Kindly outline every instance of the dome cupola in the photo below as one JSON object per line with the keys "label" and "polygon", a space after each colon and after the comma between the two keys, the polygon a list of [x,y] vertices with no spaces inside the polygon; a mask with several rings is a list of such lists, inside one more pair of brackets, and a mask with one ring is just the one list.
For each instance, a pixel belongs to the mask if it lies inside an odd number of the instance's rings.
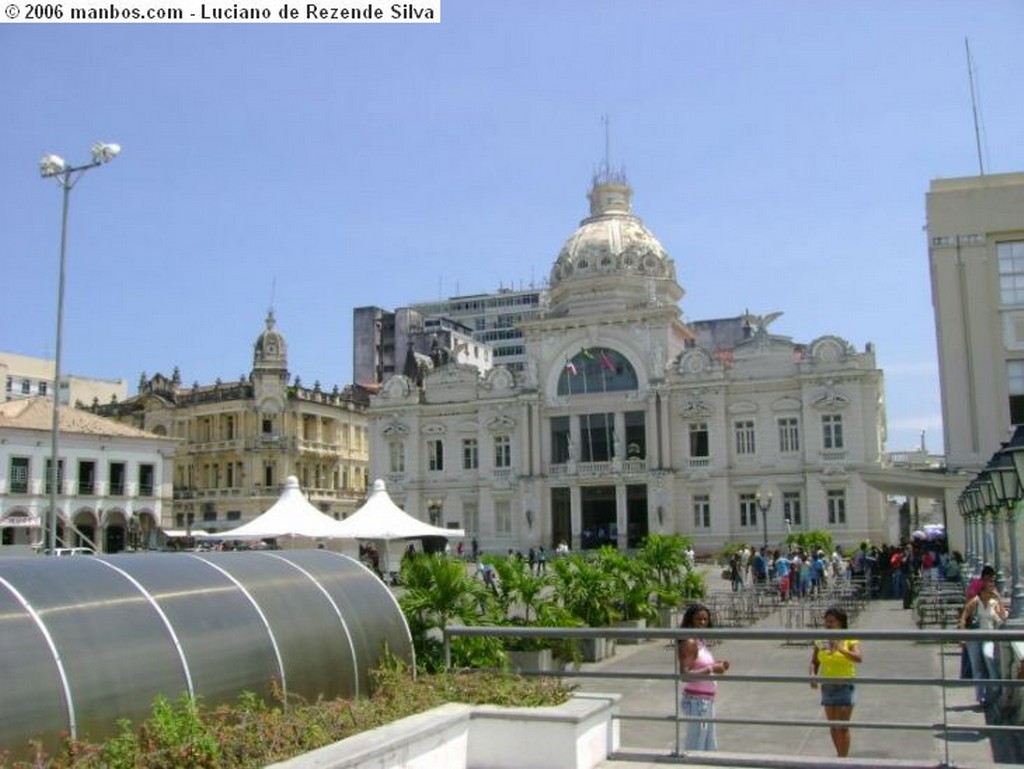
{"label": "dome cupola", "polygon": [[287,370],[287,347],[284,337],[276,328],[273,310],[269,310],[265,323],[265,329],[259,336],[254,345],[254,360],[253,365],[254,371]]}
{"label": "dome cupola", "polygon": [[678,302],[684,293],[676,282],[674,263],[660,242],[632,211],[632,189],[623,173],[606,171],[595,177],[589,194],[590,216],[584,219],[562,247],[550,275],[552,312],[573,312],[569,307],[585,297],[590,305],[600,294],[611,300],[613,304],[632,306]]}

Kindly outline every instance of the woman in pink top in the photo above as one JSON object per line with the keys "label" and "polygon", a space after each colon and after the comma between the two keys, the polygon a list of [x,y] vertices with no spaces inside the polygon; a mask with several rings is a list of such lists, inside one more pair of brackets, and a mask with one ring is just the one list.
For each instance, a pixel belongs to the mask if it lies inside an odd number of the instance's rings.
{"label": "woman in pink top", "polygon": [[[698,677],[684,681],[681,703],[682,714],[688,718],[686,736],[684,746],[686,751],[698,750],[712,751],[717,749],[714,719],[714,700],[717,684],[712,676],[724,674],[730,668],[727,660],[716,662],[703,639],[686,637],[677,643],[678,667],[680,673]],[[699,602],[689,606],[685,612],[680,626],[684,628],[711,628],[711,617],[709,609]]]}

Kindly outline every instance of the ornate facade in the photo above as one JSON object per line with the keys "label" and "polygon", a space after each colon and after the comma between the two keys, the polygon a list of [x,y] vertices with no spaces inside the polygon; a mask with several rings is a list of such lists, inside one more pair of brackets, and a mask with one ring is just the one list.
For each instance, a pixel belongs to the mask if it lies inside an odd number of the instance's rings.
{"label": "ornate facade", "polygon": [[138,395],[124,402],[96,408],[99,412],[153,433],[176,438],[181,442],[173,463],[173,513],[163,525],[179,529],[193,527],[211,531],[233,528],[263,513],[277,500],[286,478],[294,474],[311,502],[336,518],[357,508],[366,495],[369,444],[366,432],[367,395],[359,388],[323,390],[318,382],[311,388],[303,387],[298,377],[289,383],[286,342],[270,312],[264,329],[255,342],[251,374],[233,382],[183,386],[177,368],[170,379],[159,374],[141,380]]}
{"label": "ornate facade", "polygon": [[525,344],[525,366],[514,372],[500,366],[482,375],[472,367],[454,363],[428,371],[420,386],[402,374],[390,377],[370,403],[371,475],[385,478],[396,501],[425,520],[465,527],[485,549],[501,551],[564,542],[574,548],[613,544],[620,548],[634,547],[651,531],[690,536],[698,550],[714,550],[728,542],[779,543],[789,531],[828,529],[842,545],[886,537],[884,497],[862,481],[861,471],[880,466],[885,428],[883,380],[870,345],[860,353],[844,340],[827,334],[802,345],[769,330],[780,313],[684,323],[679,303],[684,294],[668,252],[632,211],[632,190],[623,177],[607,174],[593,182],[589,214],[566,242],[553,265],[543,312],[519,325]]}

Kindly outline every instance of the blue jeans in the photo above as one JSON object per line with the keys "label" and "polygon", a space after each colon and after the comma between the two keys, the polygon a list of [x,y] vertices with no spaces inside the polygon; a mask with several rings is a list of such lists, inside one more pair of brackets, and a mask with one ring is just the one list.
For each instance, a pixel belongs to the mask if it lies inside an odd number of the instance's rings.
{"label": "blue jeans", "polygon": [[[684,751],[717,751],[717,742],[714,723],[706,720],[695,720],[686,722],[686,734],[684,744]],[[695,696],[684,693],[681,702],[681,711],[684,716],[697,719],[714,719],[714,698]]]}
{"label": "blue jeans", "polygon": [[[1001,676],[997,660],[994,642],[968,641],[965,646],[970,660],[972,676],[975,681],[982,681],[986,679],[997,679]],[[998,688],[979,682],[976,686],[976,698],[979,703],[983,703],[996,697]]]}

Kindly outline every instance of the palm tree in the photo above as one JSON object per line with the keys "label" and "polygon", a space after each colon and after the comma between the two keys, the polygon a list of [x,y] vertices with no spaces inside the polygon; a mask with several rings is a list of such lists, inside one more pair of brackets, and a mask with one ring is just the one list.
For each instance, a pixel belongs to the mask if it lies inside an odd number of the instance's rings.
{"label": "palm tree", "polygon": [[579,554],[573,554],[557,560],[553,563],[555,594],[563,607],[589,627],[601,627],[610,625],[617,619],[612,584],[599,564]]}
{"label": "palm tree", "polygon": [[440,638],[449,624],[456,619],[465,624],[481,624],[480,605],[486,605],[486,597],[481,604],[479,594],[485,592],[481,585],[467,576],[464,564],[441,553],[431,554],[420,554],[402,561],[401,578],[406,591],[399,597],[399,603],[408,621],[418,657],[425,664],[431,659],[439,656]]}
{"label": "palm tree", "polygon": [[659,605],[675,606],[684,597],[684,593],[692,591],[692,579],[688,579],[691,571],[687,557],[688,541],[679,535],[666,535],[654,533],[646,538],[638,554],[639,560],[648,565],[655,575],[655,591]]}
{"label": "palm tree", "polygon": [[598,563],[607,576],[612,586],[616,604],[622,615],[622,619],[632,621],[653,619],[657,613],[650,596],[654,590],[653,569],[649,564],[642,560],[630,557],[610,547],[602,547],[598,552]]}
{"label": "palm tree", "polygon": [[552,582],[546,575],[533,575],[526,561],[519,557],[513,556],[507,558],[495,559],[492,563],[499,577],[499,584],[497,590],[497,597],[505,616],[509,617],[515,607],[522,606],[524,613],[524,621],[529,625],[531,618],[531,611],[535,617],[544,591]]}

